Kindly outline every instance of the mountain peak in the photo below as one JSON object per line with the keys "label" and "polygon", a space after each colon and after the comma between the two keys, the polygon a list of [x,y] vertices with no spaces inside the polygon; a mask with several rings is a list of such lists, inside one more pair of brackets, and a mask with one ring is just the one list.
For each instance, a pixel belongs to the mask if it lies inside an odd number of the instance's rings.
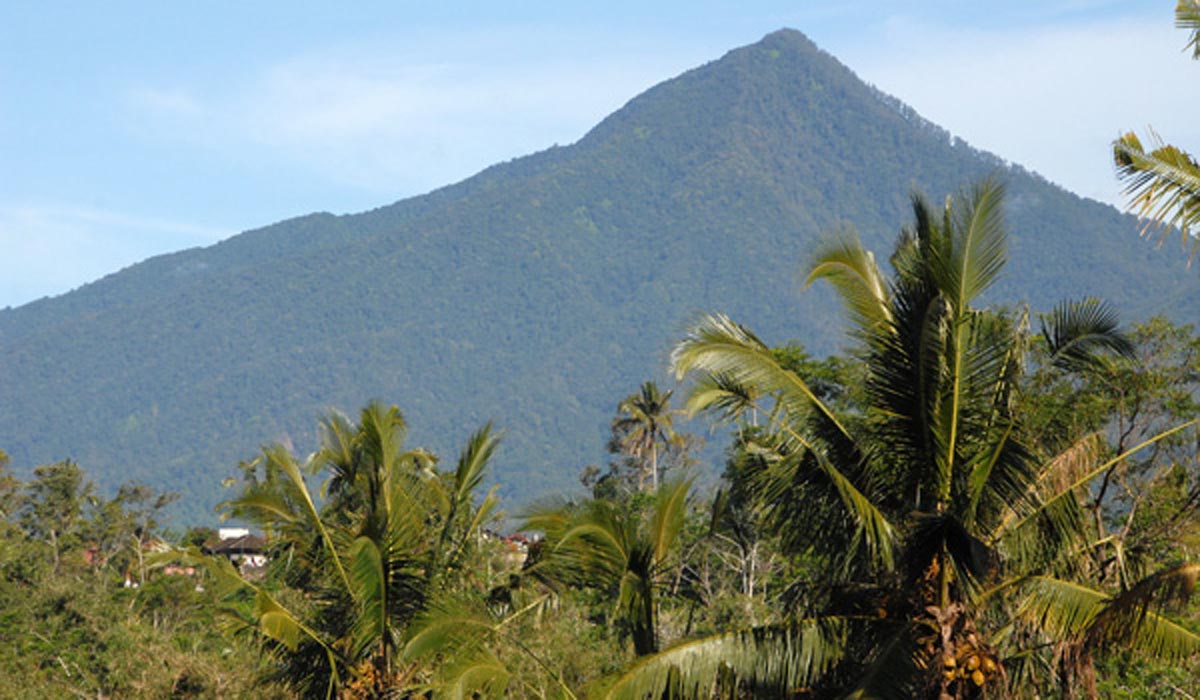
{"label": "mountain peak", "polygon": [[853,223],[868,246],[884,254],[909,212],[913,189],[938,197],[1000,167],[1008,181],[1012,263],[995,296],[1002,301],[1028,300],[1037,310],[1065,297],[1101,296],[1117,303],[1134,319],[1175,298],[1177,321],[1200,321],[1200,280],[1179,267],[1177,275],[1162,274],[1164,254],[1136,239],[1137,222],[1105,206],[1083,200],[965,146],[871,86],[796,30],[784,29],[647,90],[575,143],[497,165],[463,182],[360,215],[304,217],[274,225],[208,249],[183,251],[44,303],[0,313],[0,442],[18,469],[71,456],[109,490],[125,479],[186,492],[190,516],[207,518],[222,478],[266,440],[291,439],[300,451],[315,444],[314,418],[331,405],[350,412],[374,398],[401,405],[410,421],[413,445],[444,448],[492,417],[509,433],[496,475],[518,502],[572,486],[580,466],[604,461],[604,434],[617,401],[647,379],[663,378],[668,349],[697,310],[722,312],[774,335],[768,343],[799,339],[817,354],[833,351],[841,340],[836,300],[825,290],[797,294],[796,265],[829,229]]}
{"label": "mountain peak", "polygon": [[799,30],[785,27],[766,34],[757,44],[779,48],[788,48],[802,50],[819,50],[815,43]]}

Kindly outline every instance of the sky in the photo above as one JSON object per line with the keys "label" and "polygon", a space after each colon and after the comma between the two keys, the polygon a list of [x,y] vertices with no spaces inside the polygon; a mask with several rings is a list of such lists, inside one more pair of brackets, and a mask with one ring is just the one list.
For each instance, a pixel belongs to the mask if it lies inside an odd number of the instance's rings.
{"label": "sky", "polygon": [[1099,0],[867,2],[562,2],[231,2],[182,3],[7,0],[0,4],[0,309],[59,294],[154,255],[214,243],[233,234],[313,211],[353,214],[460,181],[491,164],[573,141],[645,89],[782,27],[799,29],[860,76],[972,145],[1028,168],[1083,196],[1122,206],[1109,146],[1122,131],[1154,129],[1171,143],[1200,151],[1200,93],[1192,88],[1200,66],[1182,51],[1188,35],[1173,27],[1173,3]]}

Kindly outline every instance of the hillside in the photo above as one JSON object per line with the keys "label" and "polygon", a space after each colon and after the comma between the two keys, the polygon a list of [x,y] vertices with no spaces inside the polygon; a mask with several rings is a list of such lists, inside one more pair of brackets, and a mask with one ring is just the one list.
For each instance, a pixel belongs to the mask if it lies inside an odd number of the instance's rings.
{"label": "hillside", "polygon": [[796,338],[818,353],[835,351],[840,341],[831,297],[822,290],[800,293],[796,272],[811,244],[840,223],[851,222],[875,250],[886,253],[916,187],[936,199],[981,175],[997,172],[1008,182],[1012,261],[996,301],[1028,300],[1040,309],[1063,297],[1101,296],[1115,301],[1129,319],[1166,312],[1178,321],[1200,321],[1199,282],[1177,258],[1136,238],[1136,221],[971,148],[861,81],[799,33],[784,29],[638,95],[576,143],[500,164],[460,183],[365,213],[343,216],[313,214],[238,235],[217,245],[156,257],[62,296],[0,312],[0,443],[19,469],[66,457],[76,459],[106,487],[133,478],[189,494],[183,518],[200,521],[220,496],[219,481],[265,441],[285,440],[302,450],[313,445],[315,418],[330,405],[353,411],[371,397],[400,405],[410,419],[411,441],[444,452],[484,421],[494,420],[507,436],[495,475],[511,502],[574,486],[581,466],[602,459],[607,424],[617,401],[645,379],[663,376],[668,347],[698,310],[724,310],[778,341]]}

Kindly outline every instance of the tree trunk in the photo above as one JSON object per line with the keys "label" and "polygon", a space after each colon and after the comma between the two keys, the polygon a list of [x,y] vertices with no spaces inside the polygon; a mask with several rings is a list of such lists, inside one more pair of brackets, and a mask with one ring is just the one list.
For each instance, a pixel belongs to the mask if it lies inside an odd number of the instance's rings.
{"label": "tree trunk", "polygon": [[651,466],[652,488],[653,492],[657,492],[658,487],[657,458],[657,445],[656,441],[652,441],[650,446]]}

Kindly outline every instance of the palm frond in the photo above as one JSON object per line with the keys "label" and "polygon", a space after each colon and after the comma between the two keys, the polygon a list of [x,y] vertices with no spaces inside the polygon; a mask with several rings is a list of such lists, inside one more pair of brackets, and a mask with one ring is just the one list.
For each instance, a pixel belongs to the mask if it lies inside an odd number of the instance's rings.
{"label": "palm frond", "polygon": [[911,625],[900,626],[888,636],[881,640],[852,689],[845,697],[849,700],[903,700],[918,696],[918,682],[926,662],[920,655],[919,647],[914,643],[914,631]]}
{"label": "palm frond", "polygon": [[[537,690],[534,695],[544,696],[545,684],[553,688],[553,697],[574,699],[574,695],[563,681],[559,672],[551,668],[531,649],[507,630],[512,623],[532,611],[540,610],[546,596],[536,600],[501,620],[496,620],[481,606],[476,598],[443,594],[414,621],[403,649],[404,658],[411,661],[429,661],[436,667],[436,697],[501,697],[505,688],[514,680]],[[507,665],[492,650],[493,642],[501,638],[527,654],[546,675],[549,683],[536,684],[533,679],[514,675]]]}
{"label": "palm frond", "polygon": [[225,601],[244,598],[243,593],[249,593],[253,601],[253,609],[242,613],[228,607],[223,614],[236,616],[235,622],[239,628],[252,630],[290,650],[296,650],[304,640],[316,645],[328,665],[328,672],[320,681],[327,689],[327,697],[332,698],[338,681],[339,655],[318,631],[303,622],[299,616],[276,600],[267,590],[243,577],[225,557],[202,554],[197,547],[161,553],[163,560],[171,560],[203,568],[211,577],[219,598]]}
{"label": "palm frond", "polygon": [[501,697],[511,678],[511,672],[489,649],[487,643],[495,633],[494,622],[486,612],[461,599],[442,598],[438,603],[429,607],[414,623],[403,649],[403,657],[410,661],[427,661],[434,669],[435,681],[430,685],[436,692],[436,697],[461,699],[475,697]]}
{"label": "palm frond", "polygon": [[1186,29],[1191,33],[1185,49],[1191,49],[1193,59],[1200,59],[1200,3],[1196,0],[1178,0],[1175,15],[1175,23],[1177,28]]}
{"label": "palm frond", "polygon": [[1200,423],[1200,417],[1170,428],[1148,438],[1127,450],[1086,471],[1075,480],[1047,499],[1037,508],[1023,516],[1011,518],[1002,523],[994,536],[1002,537],[1031,523],[1054,509],[1056,505],[1065,500],[1074,498],[1077,490],[1088,484],[1096,477],[1135,454],[1175,434]]}
{"label": "palm frond", "polygon": [[353,623],[351,653],[354,658],[359,658],[367,648],[386,638],[389,625],[389,608],[387,578],[381,554],[374,541],[366,537],[358,537],[350,550],[348,571],[353,587],[350,591],[359,609]]}
{"label": "palm frond", "polygon": [[932,262],[932,272],[938,286],[952,303],[957,315],[961,316],[966,313],[974,299],[995,282],[1007,259],[1007,249],[1002,206],[1005,188],[995,179],[989,178],[976,183],[970,191],[959,195],[947,203],[947,216],[950,230],[944,232]]}
{"label": "palm frond", "polygon": [[1017,506],[1021,501],[1030,497],[1029,485],[1037,477],[1032,465],[1032,457],[1026,447],[1014,441],[1014,421],[1007,421],[991,440],[980,448],[971,462],[967,482],[966,507],[962,514],[966,524],[973,528],[981,521],[991,522],[996,514]]}
{"label": "palm frond", "polygon": [[1106,449],[1106,441],[1102,433],[1093,433],[1084,436],[1043,465],[1033,482],[1026,485],[1022,493],[1011,497],[1004,505],[1003,514],[997,523],[989,526],[989,540],[1007,555],[1010,567],[1018,571],[1035,571],[1059,557],[1065,551],[1083,549],[1090,534],[1081,500],[1084,494],[1075,485],[1086,482]]}
{"label": "palm frond", "polygon": [[952,340],[940,351],[948,355],[944,362],[949,375],[945,384],[948,394],[942,401],[935,437],[938,443],[937,463],[939,467],[938,499],[944,504],[951,496],[953,478],[965,427],[966,411],[973,386],[972,377],[983,374],[987,386],[991,387],[992,368],[1003,362],[1006,348],[996,343],[973,343],[978,327],[977,316],[971,313],[971,302],[996,280],[1006,261],[1006,240],[1002,210],[1003,188],[998,182],[989,179],[977,184],[968,196],[947,204],[946,219],[950,229],[941,233],[941,246],[935,246],[930,272],[943,299],[950,301],[949,322]]}
{"label": "palm frond", "polygon": [[852,230],[847,230],[837,239],[821,247],[815,256],[805,283],[806,287],[816,280],[821,279],[828,281],[841,296],[852,320],[863,332],[869,333],[891,321],[887,286],[871,252],[866,250]]}
{"label": "palm frond", "polygon": [[332,410],[320,419],[318,430],[320,438],[320,447],[313,459],[309,460],[307,466],[310,473],[315,473],[324,467],[328,467],[333,472],[330,478],[323,487],[325,495],[330,485],[351,482],[354,477],[357,461],[355,457],[358,429],[345,414],[336,410]]}
{"label": "palm frond", "polygon": [[1156,226],[1165,230],[1179,228],[1184,249],[1190,249],[1189,259],[1195,256],[1199,241],[1190,233],[1200,220],[1200,166],[1190,154],[1174,146],[1166,144],[1152,131],[1150,137],[1153,150],[1147,151],[1135,133],[1128,132],[1114,143],[1114,157],[1119,178],[1125,182],[1125,193],[1130,199],[1130,209],[1146,221],[1143,233]]}
{"label": "palm frond", "polygon": [[813,455],[822,472],[833,486],[848,514],[856,524],[867,545],[870,558],[884,570],[890,570],[894,564],[894,547],[896,539],[896,530],[883,511],[860,491],[829,459],[819,452],[813,451]]}
{"label": "palm frond", "polygon": [[1118,319],[1116,311],[1113,307],[1097,299],[1091,298],[1076,302],[1061,302],[1048,314],[1043,316],[1041,333],[1053,364],[1058,368],[1069,371],[1079,371],[1094,367],[1108,354],[1123,357],[1132,357],[1134,350],[1133,344],[1118,328]]}
{"label": "palm frond", "polygon": [[711,698],[720,680],[731,674],[742,687],[772,689],[780,695],[791,695],[814,683],[841,658],[844,633],[844,621],[838,618],[804,619],[793,626],[732,631],[682,643],[664,651],[641,659],[617,677],[605,680],[603,691],[594,694],[609,700],[655,700],[668,696],[679,700]]}
{"label": "palm frond", "polygon": [[707,373],[696,380],[689,392],[685,406],[687,413],[692,416],[705,411],[715,411],[720,413],[723,420],[732,421],[755,408],[760,395],[754,387],[737,381],[730,375]]}
{"label": "palm frond", "polygon": [[313,500],[301,473],[299,466],[287,451],[280,448],[278,453],[273,453],[272,457],[290,482],[299,498],[302,513],[309,526],[318,532],[325,545],[328,559],[333,565],[346,590],[352,590],[348,577],[333,539]]}
{"label": "palm frond", "polygon": [[[675,349],[672,356],[674,371],[681,377],[688,372],[696,370],[729,376],[735,382],[754,386],[764,393],[777,394],[787,413],[775,420],[778,428],[811,452],[814,464],[842,503],[846,512],[857,524],[870,550],[871,557],[887,569],[892,565],[892,546],[895,536],[894,528],[885,515],[846,471],[861,466],[863,459],[856,451],[853,438],[830,408],[823,403],[803,379],[780,364],[778,358],[751,332],[722,315],[709,315]],[[815,432],[821,434],[832,450],[840,452],[837,464],[811,439],[801,434],[792,423],[806,415],[812,418]]]}
{"label": "palm frond", "polygon": [[482,484],[487,469],[499,445],[500,439],[495,433],[490,422],[471,435],[457,462],[454,478],[454,500],[461,505],[469,502],[470,495]]}
{"label": "palm frond", "polygon": [[1088,637],[1098,643],[1133,643],[1138,648],[1154,655],[1178,658],[1200,653],[1200,635],[1184,630],[1161,616],[1161,612],[1187,602],[1195,590],[1200,573],[1200,563],[1183,563],[1158,571],[1108,599],[1103,610],[1096,616],[1088,630]]}
{"label": "palm frond", "polygon": [[1107,448],[1107,441],[1103,432],[1094,432],[1083,435],[1061,452],[1046,462],[1038,478],[1037,487],[1041,495],[1048,499],[1067,489],[1072,485],[1086,479],[1086,475],[1090,473],[1100,461]]}
{"label": "palm frond", "polygon": [[656,561],[660,562],[665,561],[674,547],[679,534],[686,521],[689,494],[693,481],[692,479],[682,479],[665,484],[656,494],[654,509],[650,523],[651,550]]}
{"label": "palm frond", "polygon": [[770,349],[750,331],[721,314],[706,315],[672,351],[672,369],[680,380],[689,372],[698,371],[727,376],[737,383],[756,387],[763,393],[778,393],[781,401],[796,411],[811,409],[821,414],[849,440],[850,435],[830,408],[825,405],[803,379],[781,365]]}
{"label": "palm frond", "polygon": [[1200,572],[1200,564],[1186,564],[1159,572],[1123,593],[1112,595],[1075,583],[1044,576],[1030,577],[1025,586],[1026,597],[1019,614],[1059,641],[1069,641],[1096,649],[1115,643],[1131,645],[1139,651],[1158,657],[1178,659],[1200,654],[1200,636],[1159,614],[1155,609],[1190,593]]}
{"label": "palm frond", "polygon": [[[498,446],[500,440],[492,431],[491,423],[472,434],[457,463],[450,491],[446,495],[447,511],[441,515],[444,519],[436,550],[432,554],[432,563],[439,569],[444,569],[455,562],[481,522],[479,516],[484,513],[490,513],[495,504],[494,491],[486,498],[479,511],[472,513],[472,500],[475,491],[485,478],[486,469]],[[465,515],[467,519],[465,523],[461,519]]]}
{"label": "palm frond", "polygon": [[368,462],[383,466],[397,464],[401,455],[406,431],[406,424],[397,406],[389,406],[377,401],[372,401],[362,409],[358,428],[357,445],[367,456]]}

